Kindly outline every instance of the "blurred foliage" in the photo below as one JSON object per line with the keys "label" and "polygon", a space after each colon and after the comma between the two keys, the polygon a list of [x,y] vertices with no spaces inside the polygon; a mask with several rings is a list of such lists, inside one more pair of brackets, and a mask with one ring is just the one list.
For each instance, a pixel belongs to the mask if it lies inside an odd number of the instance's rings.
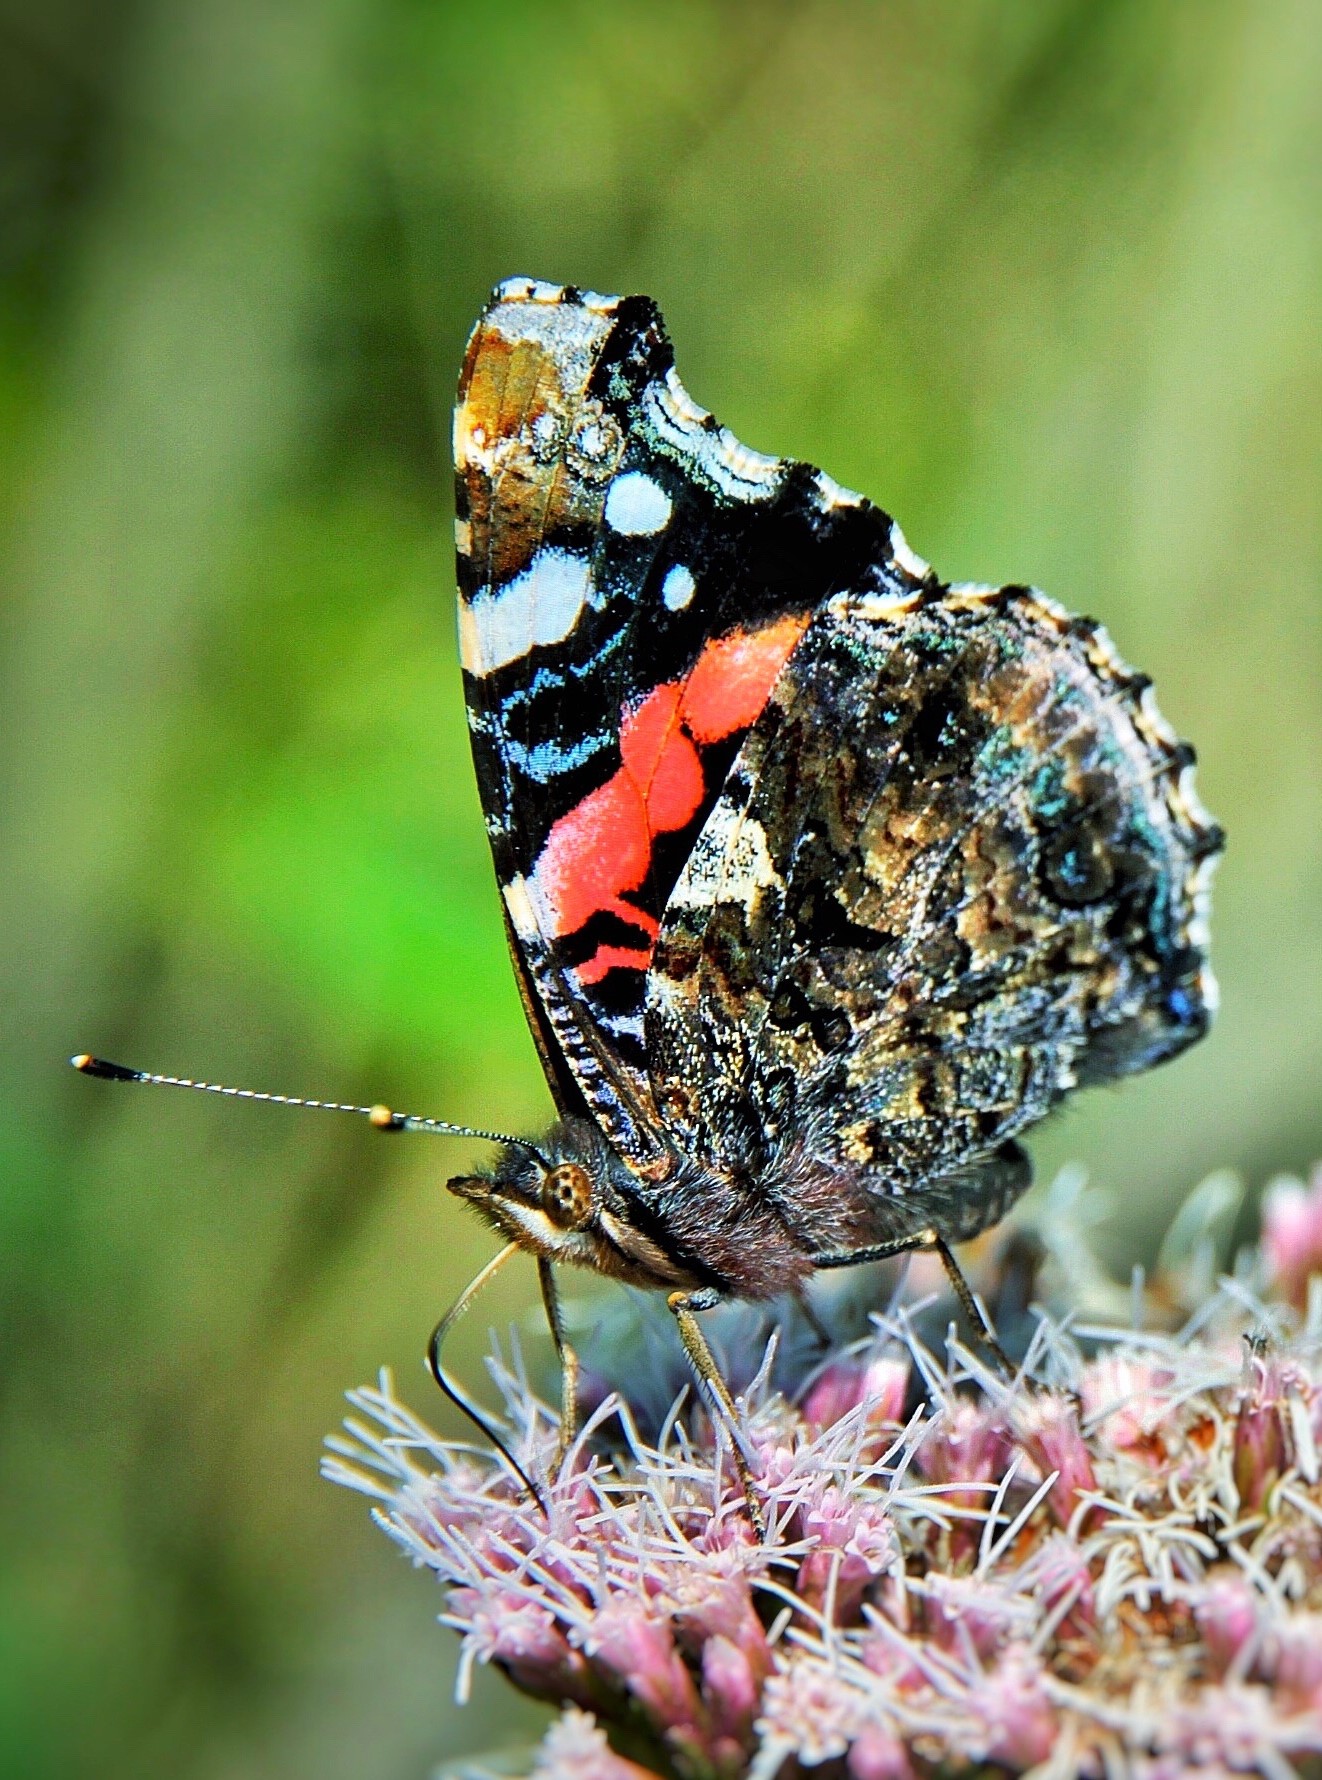
{"label": "blurred foliage", "polygon": [[[1077,1156],[1121,1196],[1113,1253],[1140,1254],[1191,1181],[1221,1163],[1261,1180],[1322,1151],[1321,802],[1322,28],[1310,0],[656,0],[649,7],[403,0],[4,0],[0,69],[0,523],[5,565],[3,731],[3,1413],[0,1768],[34,1778],[423,1775],[436,1759],[528,1731],[492,1677],[458,1716],[431,1601],[314,1473],[341,1391],[388,1361],[432,1412],[418,1357],[432,1319],[491,1245],[439,1191],[464,1148],[382,1143],[338,1121],[98,1088],[61,1067],[81,1047],[184,1073],[371,1100],[521,1129],[548,1107],[507,964],[467,753],[452,638],[446,426],[463,337],[491,283],[515,271],[659,298],[689,387],[754,447],[808,457],[897,512],[914,546],[950,577],[1031,580],[1106,622],[1200,752],[1204,798],[1231,833],[1214,920],[1225,1013],[1211,1040],[1165,1072],[1070,1108],[1035,1143],[1041,1171]],[[485,1310],[497,1322],[534,1302],[532,1278],[515,1268]]]}

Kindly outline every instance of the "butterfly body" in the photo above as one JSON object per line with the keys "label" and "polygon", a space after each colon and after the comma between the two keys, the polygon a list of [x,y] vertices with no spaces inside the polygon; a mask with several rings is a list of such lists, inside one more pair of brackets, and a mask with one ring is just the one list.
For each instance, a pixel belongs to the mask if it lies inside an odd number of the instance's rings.
{"label": "butterfly body", "polygon": [[[516,1146],[484,1177],[456,1185],[508,1235],[539,1253],[667,1289],[761,1297],[800,1288],[815,1268],[935,1238],[958,1242],[999,1219],[1030,1178],[1017,1138],[1076,1085],[1132,1073],[1178,1053],[1205,1030],[1215,993],[1205,956],[1208,877],[1221,838],[1192,793],[1191,759],[1101,630],[1027,588],[947,585],[913,554],[889,516],[811,467],[750,452],[685,395],[655,305],[515,279],[498,288],[470,340],[455,421],[461,647],[475,759],[520,985],[561,1119],[533,1159]],[[571,1215],[544,1197],[550,1171],[582,1170]]]}

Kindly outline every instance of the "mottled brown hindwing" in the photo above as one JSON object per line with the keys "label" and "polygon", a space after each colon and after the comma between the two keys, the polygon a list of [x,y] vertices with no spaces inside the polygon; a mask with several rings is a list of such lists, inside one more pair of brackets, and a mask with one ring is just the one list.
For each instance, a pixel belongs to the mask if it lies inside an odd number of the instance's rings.
{"label": "mottled brown hindwing", "polygon": [[1215,991],[1204,955],[1206,880],[1221,839],[1192,795],[1189,754],[1160,719],[1144,681],[1124,668],[1102,631],[1028,590],[932,587],[901,600],[843,593],[819,611],[742,751],[670,899],[654,954],[646,1022],[654,1095],[679,1144],[728,1169],[766,1168],[855,1198],[879,1235],[931,1221],[959,1235],[999,1213],[966,1191],[981,1162],[1048,1111],[1071,1085],[1139,1070],[1183,1048],[1202,1032]]}

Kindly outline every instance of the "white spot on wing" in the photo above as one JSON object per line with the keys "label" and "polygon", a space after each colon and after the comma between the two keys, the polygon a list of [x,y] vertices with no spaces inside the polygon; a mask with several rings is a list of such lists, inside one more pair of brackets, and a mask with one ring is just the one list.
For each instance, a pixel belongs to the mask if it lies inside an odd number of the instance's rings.
{"label": "white spot on wing", "polygon": [[534,448],[547,452],[553,451],[557,443],[558,428],[556,419],[551,413],[544,411],[534,418],[529,429]]}
{"label": "white spot on wing", "polygon": [[601,1023],[609,1028],[611,1032],[619,1036],[631,1037],[641,1044],[645,1044],[645,1028],[643,1016],[637,1013],[602,1013]]}
{"label": "white spot on wing", "polygon": [[514,932],[525,947],[535,948],[541,945],[541,935],[539,923],[529,891],[528,881],[521,875],[517,875],[504,888],[504,898]]}
{"label": "white spot on wing", "polygon": [[558,300],[563,288],[546,282],[522,276],[513,276],[504,280],[496,287],[495,297],[498,301],[509,302],[536,300],[547,301]]}
{"label": "white spot on wing", "polygon": [[476,676],[484,676],[522,657],[532,648],[561,642],[572,631],[590,594],[590,566],[587,558],[559,549],[545,549],[537,553],[530,566],[497,591],[483,590],[469,603],[461,603],[459,621],[461,658],[466,669]]}
{"label": "white spot on wing", "polygon": [[493,299],[499,303],[536,302],[544,305],[578,307],[602,314],[611,314],[619,307],[619,296],[581,289],[571,304],[565,286],[521,276],[506,278],[496,288]]}
{"label": "white spot on wing", "polygon": [[453,421],[453,452],[456,468],[460,473],[474,466],[489,476],[494,462],[491,448],[484,427],[474,423],[470,408],[466,402],[456,408]]}
{"label": "white spot on wing", "polygon": [[608,490],[605,505],[605,521],[615,532],[629,536],[646,536],[660,531],[669,520],[672,510],[672,501],[661,486],[641,471],[629,471],[615,478]]}
{"label": "white spot on wing", "polygon": [[700,835],[667,904],[668,910],[709,907],[713,902],[742,904],[752,909],[763,894],[780,882],[765,831],[757,819],[719,804]]}
{"label": "white spot on wing", "polygon": [[741,900],[751,901],[757,892],[775,886],[779,880],[764,828],[754,817],[744,816],[732,841],[725,858],[725,877],[727,886],[732,887]]}
{"label": "white spot on wing", "polygon": [[594,463],[603,461],[607,457],[610,446],[610,439],[606,428],[600,419],[594,416],[589,416],[579,420],[575,426],[573,438],[576,449],[585,457]]}
{"label": "white spot on wing", "polygon": [[665,577],[662,588],[662,598],[665,605],[671,612],[685,609],[692,600],[695,590],[695,580],[689,568],[681,563],[670,568]]}

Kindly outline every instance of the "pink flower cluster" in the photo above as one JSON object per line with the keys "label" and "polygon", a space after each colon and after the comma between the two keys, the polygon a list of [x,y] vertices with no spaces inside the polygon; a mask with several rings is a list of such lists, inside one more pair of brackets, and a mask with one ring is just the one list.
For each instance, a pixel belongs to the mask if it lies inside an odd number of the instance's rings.
{"label": "pink flower cluster", "polygon": [[544,1485],[548,1520],[496,1460],[436,1437],[396,1400],[388,1379],[351,1397],[358,1414],[326,1463],[329,1476],[372,1497],[378,1523],[445,1588],[443,1620],[462,1636],[465,1678],[474,1662],[496,1663],[521,1690],[564,1709],[529,1770],[538,1780],[784,1780],[813,1771],[850,1780],[920,1780],[953,1773],[1174,1780],[1175,1776],[1322,1774],[1322,1332],[1282,1305],[1257,1302],[1241,1273],[1176,1334],[1101,1327],[1070,1330],[1042,1316],[1018,1379],[1003,1382],[953,1339],[940,1357],[920,1341],[903,1311],[801,1381],[795,1402],[772,1390],[766,1365],[740,1404],[769,1527],[764,1542],[752,1536],[724,1440],[677,1410],[646,1440],[621,1397],[604,1400],[554,1476],[555,1417],[518,1376],[493,1363],[514,1450]]}

